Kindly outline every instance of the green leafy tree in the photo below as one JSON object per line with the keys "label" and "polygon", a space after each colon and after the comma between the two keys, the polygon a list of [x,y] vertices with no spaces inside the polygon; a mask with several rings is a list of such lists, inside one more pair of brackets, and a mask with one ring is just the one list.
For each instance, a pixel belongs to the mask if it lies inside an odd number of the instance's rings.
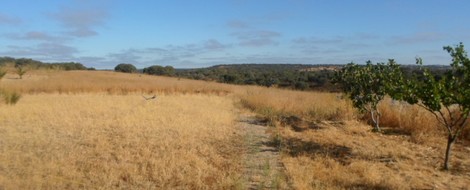
{"label": "green leafy tree", "polygon": [[397,79],[400,74],[400,69],[398,64],[393,60],[391,58],[387,64],[381,63],[373,64],[368,60],[365,66],[358,65],[353,63],[348,64],[340,70],[336,72],[332,81],[340,85],[340,87],[348,96],[352,101],[353,106],[363,113],[369,113],[374,127],[374,131],[380,132],[380,120],[381,114],[378,109],[378,106],[380,102],[385,96],[389,90],[393,88],[393,81]]}
{"label": "green leafy tree", "polygon": [[155,65],[143,69],[143,73],[149,74],[152,75],[160,75],[173,76],[175,72],[175,69],[171,66],[165,66],[165,67],[157,65]]}
{"label": "green leafy tree", "polygon": [[120,63],[122,64],[118,64],[114,69],[115,71],[120,72],[129,73],[133,73],[137,72],[137,68],[133,65],[132,64]]}
{"label": "green leafy tree", "polygon": [[[470,61],[462,43],[461,43],[454,48],[449,46],[443,47],[452,57],[451,69],[438,78],[427,69],[423,69],[423,76],[413,78],[402,83],[402,85],[398,85],[396,91],[390,94],[395,99],[404,100],[411,104],[415,104],[425,109],[433,114],[447,134],[447,144],[443,169],[448,170],[452,146],[456,140],[468,123],[470,108]],[[422,60],[417,58],[417,64],[422,66]]]}

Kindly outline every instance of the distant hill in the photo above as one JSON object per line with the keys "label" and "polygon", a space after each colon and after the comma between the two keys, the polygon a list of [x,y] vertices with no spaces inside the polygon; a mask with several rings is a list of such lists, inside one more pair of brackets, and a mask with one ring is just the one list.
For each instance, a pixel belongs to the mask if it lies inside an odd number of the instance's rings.
{"label": "distant hill", "polygon": [[[288,64],[230,64],[226,65],[217,65],[206,68],[190,69],[177,69],[171,76],[201,80],[215,81],[224,83],[248,85],[258,85],[270,87],[275,86],[285,88],[301,90],[338,91],[337,87],[331,83],[331,79],[336,71],[342,68],[345,65],[324,65]],[[433,73],[437,75],[442,75],[446,70],[450,69],[450,66],[436,65],[424,66],[429,69]],[[419,66],[415,65],[403,65],[402,69],[406,75],[410,76],[414,74],[420,74]]]}
{"label": "distant hill", "polygon": [[333,76],[334,71],[342,67],[339,65],[317,65],[295,64],[228,64],[226,65],[217,65],[206,68],[190,69],[176,69],[174,76],[199,80],[215,81],[224,83],[248,85],[258,85],[270,87],[274,86],[293,89],[304,90],[335,90],[329,79]]}

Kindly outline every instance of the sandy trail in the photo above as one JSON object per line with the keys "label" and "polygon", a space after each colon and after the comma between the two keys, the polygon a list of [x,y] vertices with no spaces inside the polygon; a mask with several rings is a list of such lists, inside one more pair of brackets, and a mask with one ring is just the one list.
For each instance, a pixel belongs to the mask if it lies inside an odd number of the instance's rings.
{"label": "sandy trail", "polygon": [[281,171],[283,167],[280,161],[278,148],[272,141],[268,133],[266,133],[267,126],[262,125],[255,117],[243,115],[240,120],[240,126],[244,134],[244,141],[246,149],[246,153],[244,159],[244,179],[246,183],[246,189],[279,189],[283,180],[285,181]]}

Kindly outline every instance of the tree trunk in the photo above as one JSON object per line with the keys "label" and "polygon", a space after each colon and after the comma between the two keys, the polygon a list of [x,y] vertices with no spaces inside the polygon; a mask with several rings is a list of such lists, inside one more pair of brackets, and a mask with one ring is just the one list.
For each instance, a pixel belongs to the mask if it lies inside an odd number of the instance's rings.
{"label": "tree trunk", "polygon": [[381,132],[380,123],[380,114],[377,110],[376,119],[376,130],[377,132]]}
{"label": "tree trunk", "polygon": [[446,149],[444,165],[444,170],[449,170],[449,162],[451,154],[451,148],[456,138],[457,137],[455,137],[451,134],[449,134],[448,137],[447,145]]}
{"label": "tree trunk", "polygon": [[377,113],[374,117],[374,111],[371,111],[371,117],[373,122],[374,128],[375,129],[372,131],[376,132],[380,132],[381,130],[379,124],[380,115],[377,111]]}

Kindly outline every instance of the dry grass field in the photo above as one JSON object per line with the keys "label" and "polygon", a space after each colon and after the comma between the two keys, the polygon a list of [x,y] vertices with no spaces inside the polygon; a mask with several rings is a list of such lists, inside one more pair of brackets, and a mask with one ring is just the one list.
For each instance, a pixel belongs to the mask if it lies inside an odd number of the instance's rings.
{"label": "dry grass field", "polygon": [[[285,172],[293,189],[467,189],[470,182],[470,149],[465,141],[460,141],[453,149],[452,165],[453,169],[448,172],[441,170],[446,143],[445,132],[440,128],[436,127],[437,123],[433,115],[418,107],[396,102],[387,99],[382,103],[380,108],[383,115],[382,122],[384,133],[373,133],[366,122],[357,122],[364,117],[351,108],[350,103],[343,99],[337,94],[313,92],[303,92],[274,89],[258,89],[250,91],[242,97],[242,104],[257,113],[273,126],[267,131],[272,134],[273,142],[280,147],[282,153],[281,160],[284,166]],[[470,139],[468,135],[469,127],[462,136],[462,140]]]}
{"label": "dry grass field", "polygon": [[[353,109],[348,101],[333,93],[305,92],[262,87],[230,85],[173,78],[99,71],[29,71],[20,81],[14,73],[6,75],[0,83],[1,88],[22,93],[22,97],[16,105],[0,104],[0,189],[246,189],[247,182],[243,180],[244,156],[246,150],[243,133],[239,127],[241,109],[256,113],[260,121],[266,123],[266,132],[271,135],[272,141],[270,145],[280,148],[280,160],[284,177],[281,188],[304,189],[466,189],[470,183],[470,148],[460,140],[455,146],[451,162],[452,170],[447,172],[441,170],[445,144],[445,139],[430,115],[420,109],[402,104],[394,105],[387,103],[382,104],[384,133],[373,133],[365,122],[358,122],[362,116]],[[158,99],[146,100],[141,95],[150,96],[156,94]]]}
{"label": "dry grass field", "polygon": [[0,185],[5,189],[147,189],[151,188],[172,189],[224,189],[234,187],[240,177],[239,150],[236,146],[238,139],[233,126],[235,119],[233,103],[230,99],[215,96],[199,95],[161,95],[156,100],[146,101],[139,95],[78,94],[74,95],[45,94],[25,95],[16,106],[3,106],[0,110],[0,156]]}
{"label": "dry grass field", "polygon": [[32,94],[37,93],[65,93],[69,94],[80,93],[103,93],[125,95],[131,93],[145,93],[150,94],[154,93],[163,94],[169,94],[180,93],[184,94],[191,93],[197,93],[223,95],[228,93],[230,89],[230,85],[224,85],[215,83],[165,77],[158,77],[141,74],[129,74],[104,71],[70,71],[64,72],[49,70],[29,71],[22,79],[18,79],[18,76],[14,74],[7,74],[2,81],[2,86],[6,88],[19,92]]}

